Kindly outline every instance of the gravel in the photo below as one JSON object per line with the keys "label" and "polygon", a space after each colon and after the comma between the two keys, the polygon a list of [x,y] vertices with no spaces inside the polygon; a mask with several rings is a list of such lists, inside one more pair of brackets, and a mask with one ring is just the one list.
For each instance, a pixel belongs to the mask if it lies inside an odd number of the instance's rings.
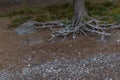
{"label": "gravel", "polygon": [[49,62],[42,64],[37,65],[33,67],[28,67],[22,68],[22,69],[18,71],[12,72],[5,70],[7,71],[1,71],[0,74],[0,80],[120,80],[120,54],[116,54],[117,53],[113,54],[103,54],[95,55],[85,59],[81,60],[75,60],[77,59],[71,60],[57,60],[57,59],[51,62]]}

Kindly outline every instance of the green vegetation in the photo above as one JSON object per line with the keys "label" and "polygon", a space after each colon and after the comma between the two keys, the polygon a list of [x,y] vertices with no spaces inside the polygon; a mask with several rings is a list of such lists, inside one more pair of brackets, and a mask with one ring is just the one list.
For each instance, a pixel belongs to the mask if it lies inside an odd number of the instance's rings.
{"label": "green vegetation", "polygon": [[[23,21],[27,21],[27,19],[30,19],[38,21],[43,21],[41,22],[46,21],[57,20],[70,19],[71,19],[72,15],[72,6],[71,4],[67,4],[62,6],[53,5],[55,6],[45,7],[39,7],[41,8],[37,7],[33,7],[31,8],[27,6],[25,6],[25,5],[21,7],[18,9],[17,9],[5,14],[1,14],[0,17],[8,17],[12,19],[10,26],[11,27],[15,27],[19,25],[19,24],[25,22]],[[16,19],[16,18],[13,17],[16,16],[24,16],[24,17],[20,17]],[[26,17],[29,16],[29,18],[23,18],[26,16]]]}
{"label": "green vegetation", "polygon": [[[64,20],[65,25],[66,24],[69,23],[65,21],[68,20],[70,20],[72,17],[73,12],[72,10],[72,6],[71,4],[67,4],[62,6],[53,5],[55,6],[45,7],[29,7],[25,5],[21,7],[18,10],[18,8],[15,10],[5,14],[0,14],[0,17],[8,17],[12,19],[10,26],[11,27],[16,27],[20,24],[28,20],[29,19],[35,20],[38,21],[43,21],[58,20]],[[105,1],[104,3],[100,3],[98,4],[97,2],[97,4],[89,2],[90,1],[86,1],[86,6],[88,10],[89,15],[90,15],[94,17],[100,18],[105,21],[107,21],[111,23],[113,22],[120,21],[120,7],[119,5],[117,6],[111,2],[109,1]],[[16,16],[22,16],[24,17],[15,18],[13,17]]]}
{"label": "green vegetation", "polygon": [[16,18],[12,20],[10,26],[9,24],[9,28],[16,27],[25,22],[29,19],[31,18],[29,16],[25,17],[27,16],[21,16],[18,18]]}
{"label": "green vegetation", "polygon": [[88,0],[86,3],[88,11],[89,14],[94,17],[99,16],[99,18],[100,18],[104,21],[110,22],[111,23],[116,22],[120,22],[120,6],[113,3],[109,1],[105,1],[104,3],[97,3],[97,4],[89,2]]}
{"label": "green vegetation", "polygon": [[12,18],[13,16],[20,15],[32,15],[32,18],[33,16],[36,20],[40,21],[44,21],[48,20],[46,21],[50,20],[61,19],[67,18],[71,18],[72,14],[72,5],[71,4],[67,4],[62,6],[53,5],[55,6],[43,7],[31,7],[31,8],[27,6],[23,6],[20,8],[16,10],[14,10],[10,12],[0,16],[8,17]]}

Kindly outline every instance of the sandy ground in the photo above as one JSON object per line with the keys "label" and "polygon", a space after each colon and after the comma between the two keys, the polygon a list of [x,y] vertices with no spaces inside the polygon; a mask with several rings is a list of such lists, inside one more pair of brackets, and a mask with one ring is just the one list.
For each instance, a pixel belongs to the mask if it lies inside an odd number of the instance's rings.
{"label": "sandy ground", "polygon": [[[72,60],[78,60],[78,61],[86,59],[96,55],[101,55],[108,54],[112,55],[117,53],[117,56],[120,52],[120,34],[119,36],[120,31],[119,30],[113,31],[113,35],[109,37],[106,37],[104,41],[99,41],[100,39],[100,37],[92,36],[88,35],[87,37],[83,35],[77,35],[79,36],[75,39],[77,40],[70,39],[70,38],[64,41],[59,40],[54,42],[48,42],[47,39],[49,39],[50,35],[50,30],[47,29],[39,30],[37,32],[27,35],[20,36],[18,35],[14,32],[10,30],[7,30],[6,28],[10,22],[10,19],[6,18],[0,18],[0,71],[1,71],[0,75],[3,75],[4,73],[2,74],[2,71],[6,71],[14,72],[19,71],[24,68],[37,66],[41,64],[45,64],[49,62],[51,62],[51,63],[57,60],[59,63],[59,61]],[[24,78],[24,79],[21,78],[18,80],[42,80],[44,78],[40,79],[40,76],[39,79],[38,78],[32,79],[33,78],[27,79]],[[57,79],[47,78],[43,80],[70,80],[70,79],[58,79],[58,77],[55,78]],[[2,80],[16,80],[18,79],[4,79],[0,77],[1,79]],[[84,79],[78,78],[72,79],[72,77],[71,80],[82,80]],[[105,80],[103,79],[94,79],[90,78],[92,79],[85,79],[88,80]],[[110,79],[104,79],[107,80],[112,80],[110,77]],[[114,80],[120,80],[116,78],[115,78]],[[116,57],[112,57],[110,60],[113,58],[115,58]],[[43,77],[43,75],[39,75],[41,76]],[[118,60],[119,62],[119,57]],[[119,68],[120,68],[120,67],[116,67]],[[70,66],[69,64],[68,66]],[[7,73],[6,75],[8,75]],[[117,73],[116,75],[118,75]],[[50,78],[50,75],[49,76]]]}

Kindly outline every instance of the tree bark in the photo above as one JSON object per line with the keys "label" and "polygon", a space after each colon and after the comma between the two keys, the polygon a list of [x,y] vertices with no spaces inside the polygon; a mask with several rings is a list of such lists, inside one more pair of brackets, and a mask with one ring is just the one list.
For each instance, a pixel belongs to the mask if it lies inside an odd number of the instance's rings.
{"label": "tree bark", "polygon": [[80,24],[82,20],[84,20],[85,17],[89,17],[88,16],[85,5],[85,0],[73,0],[74,12],[72,23],[72,24],[74,27]]}

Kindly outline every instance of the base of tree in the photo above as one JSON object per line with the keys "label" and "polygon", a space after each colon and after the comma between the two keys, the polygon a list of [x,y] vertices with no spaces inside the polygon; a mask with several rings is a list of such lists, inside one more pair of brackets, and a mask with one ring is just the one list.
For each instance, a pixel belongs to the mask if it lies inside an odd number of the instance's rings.
{"label": "base of tree", "polygon": [[[93,19],[87,20],[78,21],[79,23],[79,25],[75,25],[74,27],[71,23],[69,26],[63,27],[64,25],[62,23],[55,21],[41,23],[39,22],[35,22],[36,25],[40,27],[35,27],[38,28],[49,28],[53,31],[51,35],[51,39],[50,37],[49,41],[53,41],[54,40],[58,37],[63,37],[63,41],[64,40],[68,37],[66,36],[72,35],[72,38],[75,40],[77,34],[82,33],[86,36],[89,34],[97,34],[103,37],[102,38],[101,40],[103,40],[105,36],[111,35],[112,34],[107,32],[110,30],[114,30],[112,29],[120,28],[120,25],[119,25],[116,23],[111,24],[98,20],[91,18]],[[57,28],[58,26],[63,28],[60,28],[62,29],[56,30],[52,28],[56,26]]]}

